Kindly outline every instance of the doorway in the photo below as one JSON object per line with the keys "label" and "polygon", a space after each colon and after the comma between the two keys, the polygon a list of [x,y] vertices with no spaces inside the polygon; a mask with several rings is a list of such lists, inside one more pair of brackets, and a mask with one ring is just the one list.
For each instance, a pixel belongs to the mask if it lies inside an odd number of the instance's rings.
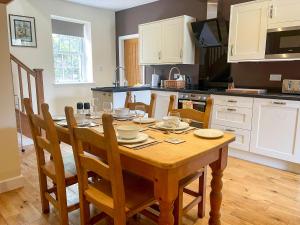
{"label": "doorway", "polygon": [[133,86],[139,84],[144,84],[144,67],[139,65],[139,35],[137,34],[133,34],[135,35],[131,35],[123,36],[119,37],[119,62],[120,66],[124,67],[126,69],[124,71],[120,71],[120,81],[121,85],[125,83],[124,82],[126,79],[128,83],[128,86]]}

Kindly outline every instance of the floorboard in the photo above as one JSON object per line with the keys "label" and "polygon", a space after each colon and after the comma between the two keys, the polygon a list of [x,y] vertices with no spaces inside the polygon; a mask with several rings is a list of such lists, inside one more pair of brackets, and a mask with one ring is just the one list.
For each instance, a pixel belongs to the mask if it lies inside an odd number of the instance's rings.
{"label": "floorboard", "polygon": [[[300,175],[295,174],[239,160],[231,157],[224,175],[224,179],[222,213],[222,225],[300,225]],[[32,146],[26,146],[26,153],[21,153],[22,165],[22,173],[25,178],[25,187],[20,189],[6,193],[0,194],[0,225],[58,225],[57,213],[51,207],[51,213],[47,215],[42,214],[41,211],[35,153]],[[184,219],[184,225],[203,225],[208,223],[209,207],[209,200],[207,200],[206,217],[203,219],[197,219],[196,208],[192,209]],[[143,217],[139,220],[129,220],[129,225],[150,225],[155,224]],[[70,222],[71,225],[79,225],[79,212],[78,210],[69,214]],[[68,195],[73,203],[77,198],[77,186],[68,189]],[[63,150],[64,154],[71,154],[69,146],[64,145]],[[195,182],[189,187],[196,190],[198,184]],[[106,224],[103,220],[99,225]],[[185,203],[189,200],[186,196]],[[208,192],[210,191],[208,182]],[[209,174],[208,179],[212,177]],[[207,193],[207,198],[209,197],[209,193]]]}

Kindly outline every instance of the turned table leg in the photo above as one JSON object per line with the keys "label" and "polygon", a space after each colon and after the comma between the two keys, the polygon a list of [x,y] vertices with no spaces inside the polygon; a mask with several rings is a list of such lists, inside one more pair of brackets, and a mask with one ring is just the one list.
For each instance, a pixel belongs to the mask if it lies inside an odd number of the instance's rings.
{"label": "turned table leg", "polygon": [[225,148],[220,150],[220,156],[219,160],[211,164],[210,166],[212,170],[212,175],[211,188],[210,199],[211,209],[210,214],[209,225],[221,225],[221,214],[220,212],[222,200],[222,193],[223,181],[222,183],[223,172],[227,165],[228,153],[228,149],[227,147]]}

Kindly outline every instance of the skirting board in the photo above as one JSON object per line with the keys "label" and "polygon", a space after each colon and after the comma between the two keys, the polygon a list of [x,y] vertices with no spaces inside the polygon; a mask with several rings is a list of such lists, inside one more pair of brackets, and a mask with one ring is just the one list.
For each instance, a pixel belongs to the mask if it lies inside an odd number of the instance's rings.
{"label": "skirting board", "polygon": [[281,160],[263,156],[259,155],[254,153],[248,152],[232,149],[230,147],[229,151],[229,155],[235,158],[237,158],[255,163],[263,165],[282,170],[298,174],[300,174],[300,164],[293,163]]}
{"label": "skirting board", "polygon": [[18,188],[19,188],[23,187],[24,183],[24,179],[23,175],[19,175],[21,176],[15,177],[1,181],[0,182],[0,193],[2,193],[14,190]]}

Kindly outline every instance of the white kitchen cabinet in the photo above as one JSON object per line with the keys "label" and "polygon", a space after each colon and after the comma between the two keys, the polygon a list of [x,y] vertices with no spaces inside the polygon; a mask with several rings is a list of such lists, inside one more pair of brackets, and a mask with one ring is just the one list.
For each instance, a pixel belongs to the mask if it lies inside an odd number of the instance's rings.
{"label": "white kitchen cabinet", "polygon": [[161,48],[162,44],[161,33],[162,27],[160,23],[149,23],[151,24],[144,25],[140,25],[139,28],[139,34],[140,64],[148,64],[150,63],[155,64],[159,64],[161,61]]}
{"label": "white kitchen cabinet", "polygon": [[219,125],[221,125],[231,127],[242,129],[246,129],[251,130],[252,110],[253,109],[245,108],[234,107],[228,106],[214,105],[213,110],[212,120],[212,124]]}
{"label": "white kitchen cabinet", "polygon": [[153,94],[154,92],[157,96],[156,104],[155,109],[155,119],[160,120],[162,120],[163,117],[168,115],[168,109],[170,98],[171,95],[175,95],[176,97],[175,103],[174,107],[177,108],[177,106],[178,92],[174,92],[158,91],[152,91]]}
{"label": "white kitchen cabinet", "polygon": [[185,16],[177,17],[168,19],[140,25],[139,27],[140,51],[140,62],[142,65],[157,64],[195,64],[195,45],[193,39],[193,35],[190,28],[190,23],[195,21],[193,17]]}
{"label": "white kitchen cabinet", "polygon": [[259,2],[255,1],[253,2],[240,4],[231,6],[231,10],[230,27],[229,38],[228,61],[231,62],[236,62],[257,60],[261,60],[265,58],[266,37],[267,33],[268,16],[269,6],[269,1],[265,1]]}
{"label": "white kitchen cabinet", "polygon": [[298,0],[272,0],[270,4],[269,12],[268,27],[269,29],[280,28],[298,26],[300,26],[300,1]]}
{"label": "white kitchen cabinet", "polygon": [[250,151],[262,155],[292,162],[300,162],[300,102],[296,101],[291,101],[267,99],[254,99],[253,114],[251,140]]}
{"label": "white kitchen cabinet", "polygon": [[250,140],[251,132],[248,130],[239,129],[230,127],[223,126],[217,125],[212,125],[213,130],[214,129],[218,129],[228,133],[231,133],[235,135],[236,139],[235,141],[229,144],[229,148],[231,149],[235,149],[245,151],[249,151],[250,147]]}

